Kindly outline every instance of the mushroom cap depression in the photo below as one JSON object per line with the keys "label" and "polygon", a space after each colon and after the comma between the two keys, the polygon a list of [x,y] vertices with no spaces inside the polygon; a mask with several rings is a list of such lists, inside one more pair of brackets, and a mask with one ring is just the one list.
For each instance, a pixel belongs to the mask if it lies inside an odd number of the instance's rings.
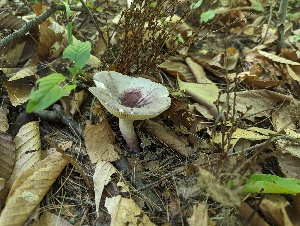
{"label": "mushroom cap depression", "polygon": [[92,94],[97,97],[103,106],[112,114],[122,119],[138,120],[142,120],[154,117],[158,115],[169,108],[171,101],[168,90],[162,85],[151,81],[151,80],[143,78],[133,78],[114,71],[103,71],[95,74],[93,77],[96,87],[90,87],[89,89]]}

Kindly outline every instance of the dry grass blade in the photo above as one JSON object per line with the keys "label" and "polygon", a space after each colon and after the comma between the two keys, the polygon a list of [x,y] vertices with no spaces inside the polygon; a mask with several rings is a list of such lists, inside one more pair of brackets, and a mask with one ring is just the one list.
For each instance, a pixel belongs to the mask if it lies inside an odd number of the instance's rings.
{"label": "dry grass blade", "polygon": [[17,225],[24,225],[27,219],[40,202],[61,172],[67,164],[67,160],[59,153],[55,153],[43,160],[36,163],[31,167],[25,170],[21,176],[17,178],[12,187],[8,196],[5,207],[2,212],[0,218],[0,226]]}

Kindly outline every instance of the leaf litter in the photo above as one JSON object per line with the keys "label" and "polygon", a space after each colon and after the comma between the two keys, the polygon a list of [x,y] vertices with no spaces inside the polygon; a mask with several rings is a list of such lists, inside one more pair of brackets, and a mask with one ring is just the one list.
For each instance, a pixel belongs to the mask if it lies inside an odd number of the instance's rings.
{"label": "leaf litter", "polygon": [[[299,25],[294,18],[285,23],[286,47],[276,54],[275,50],[279,29],[267,21],[266,12],[276,20],[276,14],[271,15],[273,1],[236,1],[232,6],[226,1],[158,1],[151,4],[136,0],[129,7],[125,1],[108,1],[87,6],[96,16],[97,24],[92,23],[83,10],[75,11],[80,2],[72,4],[74,41],[91,42],[92,56],[83,56],[87,65],[78,65],[83,69],[76,78],[77,88],[71,92],[62,88],[71,84],[59,84],[51,95],[62,92],[66,95],[44,111],[25,114],[25,108],[38,79],[57,73],[72,77],[66,69],[71,63],[63,57],[64,49],[69,48],[69,58],[81,56],[69,46],[63,11],[57,10],[58,14],[45,20],[26,34],[11,41],[0,52],[1,80],[0,141],[0,225],[41,225],[55,221],[62,225],[232,225],[299,225],[299,195],[297,190],[288,198],[280,193],[261,195],[265,182],[256,183],[257,193],[242,193],[244,185],[251,174],[265,173],[282,177],[299,179],[299,64]],[[91,76],[102,70],[114,70],[134,76],[148,78],[169,88],[172,103],[169,109],[154,119],[135,122],[134,126],[142,144],[142,153],[131,153],[119,130],[118,120],[106,111],[87,91],[93,85]],[[1,7],[13,9],[1,11],[0,30],[2,38],[27,26],[27,21],[18,16],[15,3],[3,1]],[[36,18],[49,9],[48,5],[31,3],[35,13],[24,12]],[[100,26],[104,34],[97,34],[95,26]],[[288,15],[293,14],[293,7],[289,8]],[[292,7],[297,3],[290,1]]]}

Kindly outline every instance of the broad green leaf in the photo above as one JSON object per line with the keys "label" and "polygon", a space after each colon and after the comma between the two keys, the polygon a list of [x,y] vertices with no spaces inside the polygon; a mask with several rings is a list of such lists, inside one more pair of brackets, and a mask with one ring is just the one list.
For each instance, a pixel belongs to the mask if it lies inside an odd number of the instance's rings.
{"label": "broad green leaf", "polygon": [[74,63],[74,68],[78,69],[82,69],[83,68],[90,57],[91,45],[91,43],[87,41],[88,42],[82,42],[78,40],[71,45],[67,46],[68,47],[64,50],[63,57],[63,58],[67,58],[73,61]]}
{"label": "broad green leaf", "polygon": [[38,89],[36,90],[32,90],[30,95],[30,99],[28,103],[26,111],[30,113],[34,111],[40,111],[45,109],[57,101],[62,97],[70,93],[70,91],[76,88],[76,85],[65,85],[61,84],[67,79],[64,75],[58,73],[54,73],[49,75],[38,80],[37,79]]}
{"label": "broad green leaf", "polygon": [[203,12],[200,17],[200,22],[203,23],[207,22],[213,18],[214,18],[215,14],[215,11],[213,10],[208,10],[210,11]]}
{"label": "broad green leaf", "polygon": [[300,192],[300,180],[299,180],[292,178],[282,178],[274,175],[258,174],[253,174],[247,182],[243,189],[244,194],[245,193],[251,192],[260,193],[283,194],[288,194],[295,195]]}

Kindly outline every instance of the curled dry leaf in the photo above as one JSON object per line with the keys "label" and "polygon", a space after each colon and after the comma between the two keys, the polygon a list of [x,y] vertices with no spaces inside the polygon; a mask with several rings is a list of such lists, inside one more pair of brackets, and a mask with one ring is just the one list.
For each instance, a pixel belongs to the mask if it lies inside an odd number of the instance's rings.
{"label": "curled dry leaf", "polygon": [[8,182],[9,186],[11,186],[14,181],[27,169],[29,168],[40,159],[41,153],[41,143],[39,127],[39,123],[35,121],[32,121],[22,126],[19,131],[14,140],[15,145],[16,149],[16,160],[12,174]]}
{"label": "curled dry leaf", "polygon": [[118,159],[118,155],[114,148],[113,144],[114,140],[114,135],[112,130],[108,122],[105,117],[104,111],[100,108],[99,103],[93,108],[93,112],[99,117],[99,121],[96,125],[92,125],[88,121],[85,130],[85,140],[86,150],[92,162],[95,163],[99,160],[106,161],[114,161]]}
{"label": "curled dry leaf", "polygon": [[7,131],[9,127],[6,114],[5,110],[2,108],[0,108],[0,130],[1,132],[5,132]]}
{"label": "curled dry leaf", "polygon": [[274,54],[273,54],[259,50],[258,49],[258,53],[263,56],[273,61],[274,62],[285,64],[292,65],[300,66],[300,63],[293,61],[287,59],[276,55]]}
{"label": "curled dry leaf", "polygon": [[[52,59],[58,56],[63,51],[63,47],[67,44],[65,39],[64,41],[64,32],[55,32],[53,28],[49,27],[47,22],[45,22],[40,25],[40,40],[38,44],[38,55],[40,59],[44,60],[48,59]],[[55,47],[55,43],[57,43],[59,47],[55,48]]]}
{"label": "curled dry leaf", "polygon": [[37,162],[31,167],[23,171],[22,175],[17,178],[13,184],[7,199],[6,204],[1,214],[0,219],[0,226],[17,225],[23,225],[27,219],[36,208],[47,192],[52,185],[60,174],[66,165],[68,161],[59,153],[57,152],[52,155],[41,161]]}
{"label": "curled dry leaf", "polygon": [[11,135],[8,134],[4,132],[0,131],[0,178],[2,178],[6,180],[8,180],[12,173],[15,161],[16,153],[14,143],[13,143]]}
{"label": "curled dry leaf", "polygon": [[145,215],[142,211],[135,203],[132,199],[123,198],[120,195],[115,197],[110,198],[106,198],[105,205],[105,206],[108,210],[108,211],[111,216],[111,225],[137,225],[152,226],[156,225],[150,221],[149,217]]}
{"label": "curled dry leaf", "polygon": [[105,184],[106,185],[110,182],[112,174],[117,173],[117,169],[110,163],[106,161],[104,161],[98,160],[98,161],[96,165],[95,172],[93,176],[94,185],[95,195],[95,199],[97,216],[99,217],[99,209],[100,201]]}
{"label": "curled dry leaf", "polygon": [[[219,114],[219,112],[215,104],[214,104],[218,99],[220,90],[219,89],[214,83],[196,84],[183,82],[179,79],[178,78],[178,83],[180,90],[182,90],[188,95],[195,101],[200,104],[206,108],[207,108],[209,114],[216,118]],[[220,119],[222,120],[223,116],[221,115]]]}
{"label": "curled dry leaf", "polygon": [[274,225],[279,225],[292,226],[295,224],[292,224],[290,218],[288,217],[286,207],[290,205],[288,201],[286,199],[279,195],[265,195],[261,202],[260,203],[259,207],[266,219]]}
{"label": "curled dry leaf", "polygon": [[193,61],[192,58],[188,57],[185,60],[189,68],[192,72],[195,78],[198,83],[211,83],[211,81],[206,77],[206,73],[204,71],[203,67],[199,64]]}
{"label": "curled dry leaf", "polygon": [[182,62],[180,62],[176,61],[171,59],[166,60],[166,61],[159,65],[157,66],[159,67],[173,76],[177,78],[178,76],[182,81],[191,82],[196,82],[196,80],[193,74],[190,70],[188,66]]}

